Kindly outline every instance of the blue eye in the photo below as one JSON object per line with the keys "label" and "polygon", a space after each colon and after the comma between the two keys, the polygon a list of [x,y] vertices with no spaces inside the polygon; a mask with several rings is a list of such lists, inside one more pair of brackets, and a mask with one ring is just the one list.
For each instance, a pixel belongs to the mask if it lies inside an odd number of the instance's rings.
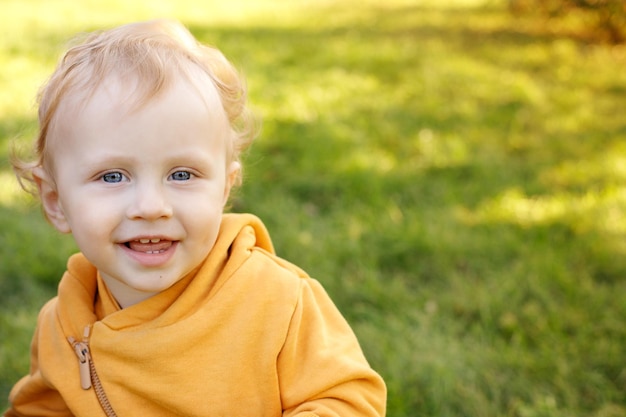
{"label": "blue eye", "polygon": [[122,182],[125,178],[125,177],[122,173],[118,172],[109,172],[111,173],[107,173],[102,176],[102,180],[107,183],[117,183]]}
{"label": "blue eye", "polygon": [[175,181],[185,181],[190,180],[192,175],[190,172],[186,171],[176,171],[170,175],[170,178]]}

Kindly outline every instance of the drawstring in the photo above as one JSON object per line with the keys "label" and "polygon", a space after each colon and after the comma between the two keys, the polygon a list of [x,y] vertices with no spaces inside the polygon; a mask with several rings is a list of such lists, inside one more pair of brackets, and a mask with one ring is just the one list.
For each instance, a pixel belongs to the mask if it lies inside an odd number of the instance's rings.
{"label": "drawstring", "polygon": [[67,339],[74,349],[79,361],[80,386],[85,390],[91,389],[92,385],[102,408],[108,417],[117,417],[105,393],[100,380],[97,374],[90,352],[88,343],[91,326],[87,325],[84,330],[82,341],[78,341],[71,336]]}

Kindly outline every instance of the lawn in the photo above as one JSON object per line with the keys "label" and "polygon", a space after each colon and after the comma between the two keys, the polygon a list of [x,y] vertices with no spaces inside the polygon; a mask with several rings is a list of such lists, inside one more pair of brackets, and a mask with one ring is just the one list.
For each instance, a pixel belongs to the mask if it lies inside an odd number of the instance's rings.
{"label": "lawn", "polygon": [[388,382],[388,416],[625,417],[626,405],[626,47],[586,42],[557,29],[559,25],[510,16],[500,1],[343,0],[339,1],[138,1],[0,0],[0,409],[4,409],[9,388],[28,368],[28,347],[38,309],[54,292],[66,258],[75,248],[71,239],[57,234],[43,220],[38,206],[18,191],[7,163],[9,142],[27,143],[36,131],[34,97],[73,34],[134,20],[165,16],[180,18],[201,41],[219,46],[246,74],[253,109],[262,121],[261,135],[246,158],[244,184],[232,201],[232,211],[254,212],[266,221],[279,254],[304,268],[322,282],[355,330],[370,361]]}

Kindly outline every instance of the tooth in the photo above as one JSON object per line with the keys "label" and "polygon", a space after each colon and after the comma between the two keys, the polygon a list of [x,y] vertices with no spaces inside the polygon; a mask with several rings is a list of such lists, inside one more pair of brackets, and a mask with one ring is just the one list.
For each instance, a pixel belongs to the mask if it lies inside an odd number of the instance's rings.
{"label": "tooth", "polygon": [[151,240],[149,239],[139,239],[139,242],[143,244],[150,243]]}
{"label": "tooth", "polygon": [[156,238],[155,239],[151,239],[150,242],[153,243],[159,243],[160,241],[160,239]]}

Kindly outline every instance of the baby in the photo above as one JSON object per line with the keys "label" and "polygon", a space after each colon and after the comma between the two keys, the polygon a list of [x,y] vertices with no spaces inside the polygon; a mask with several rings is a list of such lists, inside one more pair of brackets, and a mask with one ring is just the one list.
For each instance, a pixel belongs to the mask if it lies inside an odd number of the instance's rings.
{"label": "baby", "polygon": [[368,366],[353,332],[318,282],[294,265],[276,256],[268,233],[259,218],[248,214],[223,214],[231,189],[241,181],[240,153],[252,142],[253,130],[247,113],[245,89],[237,72],[218,50],[200,44],[179,22],[153,21],[126,25],[92,35],[68,51],[38,97],[40,129],[34,161],[14,160],[14,167],[22,184],[34,183],[46,215],[55,229],[73,236],[81,252],[70,257],[56,296],[42,308],[32,343],[30,372],[13,387],[6,416],[379,416],[385,414],[386,390],[381,377]]}

